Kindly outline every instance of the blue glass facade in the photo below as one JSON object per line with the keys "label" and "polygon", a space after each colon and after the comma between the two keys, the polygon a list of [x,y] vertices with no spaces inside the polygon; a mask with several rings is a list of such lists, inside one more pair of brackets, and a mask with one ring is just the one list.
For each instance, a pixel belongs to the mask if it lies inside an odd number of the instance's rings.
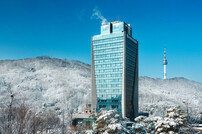
{"label": "blue glass facade", "polygon": [[[135,83],[135,77],[137,72],[138,60],[137,61],[138,44],[136,40],[132,38],[132,32],[130,26],[122,22],[114,22],[101,26],[101,34],[92,37],[92,105],[94,110],[98,111],[103,108],[108,110],[113,109],[117,109],[117,111],[121,113],[129,116],[133,116],[135,109],[137,112],[137,107],[135,107],[134,101],[136,104],[134,97],[135,92],[135,88],[138,83]],[[131,108],[128,111],[127,108]]]}
{"label": "blue glass facade", "polygon": [[121,96],[122,90],[123,60],[123,33],[114,33],[116,34],[102,35],[104,36],[93,37],[93,43],[94,61],[95,75],[95,79],[97,95],[97,111],[101,108],[112,109],[116,108],[120,113],[121,111]]}

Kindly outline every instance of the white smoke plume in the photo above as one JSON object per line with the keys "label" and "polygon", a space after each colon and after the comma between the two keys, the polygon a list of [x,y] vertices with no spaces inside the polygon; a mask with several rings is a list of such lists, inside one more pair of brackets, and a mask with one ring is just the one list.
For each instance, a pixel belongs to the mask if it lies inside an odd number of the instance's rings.
{"label": "white smoke plume", "polygon": [[102,24],[103,24],[107,23],[107,19],[103,16],[102,15],[100,11],[99,11],[97,7],[96,6],[93,10],[93,12],[92,17],[96,17],[96,19],[100,19]]}

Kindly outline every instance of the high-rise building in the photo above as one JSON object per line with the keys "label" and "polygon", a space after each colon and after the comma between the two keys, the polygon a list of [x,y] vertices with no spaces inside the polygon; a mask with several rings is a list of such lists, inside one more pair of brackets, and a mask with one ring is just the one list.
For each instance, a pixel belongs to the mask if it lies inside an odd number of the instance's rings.
{"label": "high-rise building", "polygon": [[111,22],[101,25],[101,34],[93,36],[91,41],[92,45],[92,66],[91,70],[92,78],[92,111],[98,111],[103,108],[108,110],[113,109],[117,109],[117,111],[121,113],[123,117],[127,117],[132,119],[138,115],[138,41],[132,37],[132,30],[130,24],[126,24],[125,22],[115,21]]}
{"label": "high-rise building", "polygon": [[166,57],[166,48],[164,46],[164,57],[163,61],[164,71],[164,80],[165,80],[167,75],[166,72],[166,66],[168,63]]}

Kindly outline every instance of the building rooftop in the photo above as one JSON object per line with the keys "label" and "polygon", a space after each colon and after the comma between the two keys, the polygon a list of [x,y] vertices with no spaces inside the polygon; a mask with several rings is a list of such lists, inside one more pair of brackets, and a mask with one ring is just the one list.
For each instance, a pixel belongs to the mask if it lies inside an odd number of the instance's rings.
{"label": "building rooftop", "polygon": [[[101,24],[103,25],[107,25],[111,23],[113,23],[111,24],[120,23],[124,21],[111,21],[113,22],[108,22]],[[125,23],[126,22],[124,22],[124,23]]]}

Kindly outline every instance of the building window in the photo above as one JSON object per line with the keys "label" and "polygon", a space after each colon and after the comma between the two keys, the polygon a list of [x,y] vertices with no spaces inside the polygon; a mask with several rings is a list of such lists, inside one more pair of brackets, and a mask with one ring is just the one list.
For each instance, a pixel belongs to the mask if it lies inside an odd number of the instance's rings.
{"label": "building window", "polygon": [[112,102],[116,103],[120,101],[118,100],[112,100]]}
{"label": "building window", "polygon": [[106,105],[99,105],[99,108],[106,108]]}
{"label": "building window", "polygon": [[103,102],[104,103],[108,101],[106,100],[99,100],[99,102]]}
{"label": "building window", "polygon": [[111,108],[114,109],[118,109],[118,105],[111,105]]}

